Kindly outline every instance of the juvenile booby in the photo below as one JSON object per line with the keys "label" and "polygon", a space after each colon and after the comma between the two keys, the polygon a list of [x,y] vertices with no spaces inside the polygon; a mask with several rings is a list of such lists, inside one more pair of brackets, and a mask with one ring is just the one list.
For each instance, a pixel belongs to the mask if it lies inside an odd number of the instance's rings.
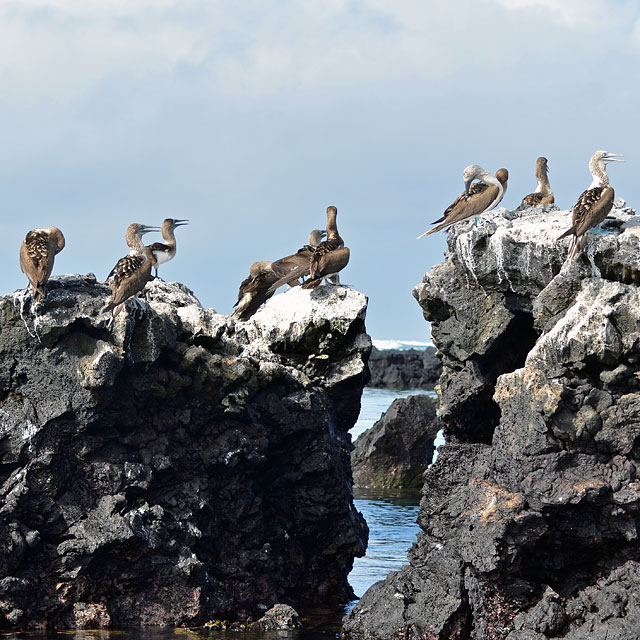
{"label": "juvenile booby", "polygon": [[258,261],[251,264],[249,276],[240,284],[237,301],[234,305],[235,309],[231,316],[245,321],[254,314],[262,304],[272,296],[273,292],[268,292],[270,286],[278,279],[278,275],[273,271],[271,262],[267,261]]}
{"label": "juvenile booby", "polygon": [[[463,178],[465,185],[465,190],[445,211],[442,217],[432,223],[438,225],[432,229],[420,235],[418,239],[447,227],[454,223],[491,210],[499,204],[507,190],[508,172],[506,168],[501,168],[494,175],[477,165],[470,165],[463,171]],[[475,180],[479,180],[475,184],[471,184]]]}
{"label": "juvenile booby", "polygon": [[344,247],[344,243],[338,232],[336,220],[337,216],[337,208],[333,206],[328,206],[327,213],[326,240],[316,247],[303,248],[299,253],[304,252],[299,265],[288,273],[280,278],[269,288],[268,292],[272,293],[279,287],[286,283],[290,283],[298,278],[311,275],[310,279],[303,283],[303,288],[311,288],[317,286],[323,278],[331,278],[335,284],[339,283],[337,273],[347,265],[350,255],[349,249]]}
{"label": "juvenile booby", "polygon": [[519,208],[543,206],[554,203],[554,196],[549,184],[548,173],[548,160],[544,157],[538,157],[536,164],[535,174],[537,179],[537,186],[534,192],[524,197]]}
{"label": "juvenile booby", "polygon": [[147,282],[151,280],[151,270],[157,261],[151,247],[145,247],[143,254],[129,255],[119,260],[113,270],[112,297],[111,301],[103,307],[102,312],[113,310],[111,323],[122,309],[126,300],[143,290]]}
{"label": "juvenile booby", "polygon": [[45,285],[49,278],[53,268],[55,256],[65,248],[65,238],[61,231],[56,227],[29,230],[22,243],[20,251],[20,264],[22,272],[27,276],[31,285],[34,302],[38,303],[45,295]]}
{"label": "juvenile booby", "polygon": [[165,242],[163,243],[157,242],[150,245],[156,260],[155,268],[156,276],[158,275],[158,266],[173,259],[176,254],[176,240],[174,231],[177,227],[187,225],[189,220],[168,218],[163,221],[161,228],[162,236]]}
{"label": "juvenile booby", "polygon": [[573,234],[568,259],[573,259],[583,247],[587,238],[586,234],[589,229],[602,223],[612,208],[615,195],[614,189],[610,186],[606,166],[610,162],[623,162],[622,155],[600,150],[594,153],[589,162],[589,169],[593,179],[590,187],[581,194],[572,211],[572,226],[558,238],[560,239]]}

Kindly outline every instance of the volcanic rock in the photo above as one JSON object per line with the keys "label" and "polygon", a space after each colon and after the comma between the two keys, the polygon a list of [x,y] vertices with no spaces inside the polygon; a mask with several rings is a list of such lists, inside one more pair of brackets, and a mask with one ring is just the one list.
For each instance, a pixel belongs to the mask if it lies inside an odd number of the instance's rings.
{"label": "volcanic rock", "polygon": [[371,379],[368,386],[376,388],[401,389],[433,389],[439,378],[442,370],[442,366],[436,355],[435,347],[428,347],[423,350],[409,349],[403,350],[391,349],[379,350],[374,347],[371,353],[369,364],[371,375]]}
{"label": "volcanic rock", "polygon": [[297,288],[274,298],[247,323],[204,309],[185,286],[153,280],[145,290],[146,303],[129,302],[110,330],[100,311],[110,291],[91,276],[52,278],[46,299],[35,308],[22,292],[0,297],[0,627],[167,625],[199,624],[212,619],[254,619],[277,602],[297,606],[345,602],[354,597],[346,578],[355,556],[364,554],[368,529],[352,501],[349,430],[358,416],[370,342],[364,328],[366,297],[339,285],[307,291]]}
{"label": "volcanic rock", "polygon": [[608,638],[637,639],[640,622],[639,560],[640,496],[640,224],[623,202],[616,201],[609,235],[590,234],[584,251],[573,261],[567,262],[568,242],[556,240],[570,225],[570,212],[528,209],[518,215],[500,209],[481,226],[471,221],[453,226],[446,261],[428,273],[413,292],[432,324],[432,336],[443,361],[440,414],[447,441],[434,465],[426,472],[419,521],[421,531],[408,556],[410,564],[368,590],[344,625],[347,638],[405,638],[519,640]]}
{"label": "volcanic rock", "polygon": [[440,428],[440,423],[436,415],[435,401],[426,395],[414,395],[396,399],[375,424],[356,439],[351,457],[354,486],[372,488],[418,488],[422,486],[422,473],[432,461],[435,449],[434,440]]}

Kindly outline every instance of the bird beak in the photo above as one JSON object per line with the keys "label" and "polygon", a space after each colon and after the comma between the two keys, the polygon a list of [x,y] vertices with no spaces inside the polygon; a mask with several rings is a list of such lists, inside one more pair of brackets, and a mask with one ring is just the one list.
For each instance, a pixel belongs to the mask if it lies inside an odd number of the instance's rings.
{"label": "bird beak", "polygon": [[142,225],[139,231],[140,234],[145,234],[149,232],[157,232],[161,231],[160,227],[154,226],[152,226]]}
{"label": "bird beak", "polygon": [[467,196],[469,195],[469,191],[472,180],[467,180],[469,181],[465,181],[465,195]]}
{"label": "bird beak", "polygon": [[622,162],[626,161],[623,158],[623,154],[620,154],[608,153],[603,159],[607,161],[608,162],[614,161],[615,162]]}
{"label": "bird beak", "polygon": [[189,223],[188,219],[176,219],[175,218],[173,227],[184,226],[189,224]]}

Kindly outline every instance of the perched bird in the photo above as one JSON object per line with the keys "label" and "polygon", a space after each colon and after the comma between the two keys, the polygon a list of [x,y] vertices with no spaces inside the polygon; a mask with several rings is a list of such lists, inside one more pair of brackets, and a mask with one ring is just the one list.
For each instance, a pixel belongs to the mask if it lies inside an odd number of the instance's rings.
{"label": "perched bird", "polygon": [[301,277],[312,276],[302,284],[302,288],[311,288],[317,286],[323,278],[331,279],[334,284],[339,284],[338,272],[347,265],[350,255],[349,249],[344,247],[344,243],[338,232],[336,220],[337,216],[337,208],[333,206],[328,206],[327,213],[326,240],[316,247],[305,247],[297,253],[303,253],[299,265],[280,278],[268,289],[268,293],[272,293],[283,284],[292,282]]}
{"label": "perched bird", "polygon": [[[128,256],[144,255],[145,251],[145,247],[142,238],[142,236],[149,232],[160,231],[160,228],[156,226],[150,226],[138,223],[132,223],[127,228],[125,234],[125,241],[130,250]],[[122,258],[113,268],[107,277],[107,280],[113,276],[121,261],[126,258]]]}
{"label": "perched bird", "polygon": [[110,278],[113,274],[112,291],[112,300],[103,308],[102,313],[113,309],[112,322],[122,309],[122,303],[143,289],[145,285],[151,278],[151,268],[156,264],[156,259],[151,247],[145,247],[142,240],[142,236],[152,231],[158,231],[159,227],[152,227],[138,223],[134,223],[128,226],[125,236],[127,244],[130,248],[129,255],[119,259],[109,275]]}
{"label": "perched bird", "polygon": [[[463,171],[463,178],[465,185],[465,190],[445,211],[442,217],[432,223],[438,226],[422,234],[418,238],[434,233],[457,222],[473,216],[477,216],[494,208],[498,205],[506,193],[508,177],[508,171],[504,168],[499,169],[494,175],[477,165],[470,165]],[[475,180],[479,180],[475,184],[471,184]]]}
{"label": "perched bird", "polygon": [[55,255],[65,248],[65,238],[61,231],[56,227],[29,230],[22,243],[20,251],[20,264],[22,272],[27,276],[31,285],[34,302],[37,303],[45,297],[45,285],[49,278],[53,268]]}
{"label": "perched bird", "polygon": [[572,226],[557,239],[561,239],[569,235],[573,235],[568,256],[572,260],[581,250],[586,242],[586,234],[589,229],[602,223],[612,208],[615,195],[614,190],[609,184],[609,180],[605,166],[610,162],[623,162],[622,155],[600,150],[594,153],[589,162],[589,169],[593,179],[590,187],[581,194],[572,211]]}
{"label": "perched bird", "polygon": [[[281,277],[285,276],[301,265],[306,266],[309,262],[312,249],[319,245],[326,234],[324,230],[315,229],[310,232],[307,245],[300,249],[297,253],[274,262],[264,261],[258,261],[253,263],[250,268],[250,274],[241,284],[239,288],[238,297],[232,317],[246,320],[254,314],[262,304],[272,297],[275,291],[269,291],[270,287]],[[300,284],[296,278],[289,284],[294,285]]]}
{"label": "perched bird", "polygon": [[155,268],[156,276],[158,275],[158,266],[173,259],[176,254],[176,240],[174,231],[177,227],[187,225],[189,220],[184,220],[168,218],[163,221],[161,228],[162,236],[165,242],[163,243],[157,242],[150,245],[156,260]]}
{"label": "perched bird", "polygon": [[544,157],[537,158],[535,173],[538,183],[534,192],[524,197],[518,209],[529,207],[534,207],[546,205],[554,203],[554,196],[549,184],[548,173],[548,160]]}

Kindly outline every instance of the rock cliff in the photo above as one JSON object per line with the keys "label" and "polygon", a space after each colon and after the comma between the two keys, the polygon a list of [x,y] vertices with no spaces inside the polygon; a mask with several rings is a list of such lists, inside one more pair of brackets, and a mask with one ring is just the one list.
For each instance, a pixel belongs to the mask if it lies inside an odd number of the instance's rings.
{"label": "rock cliff", "polygon": [[69,276],[51,280],[46,300],[34,311],[21,293],[0,297],[0,627],[80,626],[201,623],[214,618],[256,618],[278,601],[303,608],[309,604],[345,602],[354,596],[346,578],[354,557],[364,553],[368,528],[352,504],[349,430],[358,416],[370,342],[364,328],[366,297],[345,287],[322,287],[309,292],[298,288],[276,297],[249,322],[237,322],[202,307],[186,287],[155,281],[146,286],[146,302],[120,315],[111,330],[99,312],[109,292],[94,277]]}
{"label": "rock cliff", "polygon": [[369,362],[371,377],[368,386],[377,388],[400,389],[433,389],[442,372],[442,366],[436,355],[434,347],[428,347],[424,350],[410,349],[403,350],[389,349],[380,350],[373,347]]}
{"label": "rock cliff", "polygon": [[590,235],[585,252],[573,262],[565,262],[569,242],[556,239],[570,224],[570,213],[550,209],[517,213],[501,210],[477,227],[472,220],[458,225],[450,233],[446,260],[427,274],[413,292],[432,325],[432,336],[442,358],[441,415],[447,441],[433,467],[426,472],[419,521],[422,530],[409,553],[409,565],[370,588],[345,623],[348,638],[508,639],[521,640],[608,638],[637,639],[640,626],[640,546],[637,539],[640,522],[640,310],[640,221],[618,200],[608,235]]}

